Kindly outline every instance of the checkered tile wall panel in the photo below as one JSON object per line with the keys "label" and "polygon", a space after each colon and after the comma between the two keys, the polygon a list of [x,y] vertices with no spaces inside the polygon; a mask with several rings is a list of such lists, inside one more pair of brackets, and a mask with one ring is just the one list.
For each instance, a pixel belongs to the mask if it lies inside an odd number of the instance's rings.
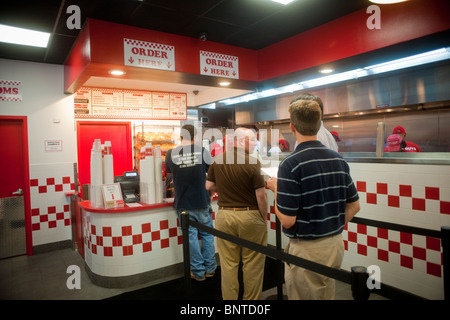
{"label": "checkered tile wall panel", "polygon": [[390,230],[352,223],[350,221],[345,228],[343,234],[345,249],[361,256],[369,256],[404,268],[413,269],[418,269],[427,274],[438,277],[442,277],[442,260],[441,243],[440,239],[416,235],[408,233]]}
{"label": "checkered tile wall panel", "polygon": [[[168,248],[172,245],[182,245],[182,238],[181,229],[176,225],[169,226],[169,220],[162,220],[158,223],[152,222],[146,222],[139,225],[109,226],[105,226],[99,227],[91,224],[88,216],[85,222],[85,245],[93,254],[106,257],[119,256],[131,256],[134,254],[149,252],[155,248],[162,249]],[[175,238],[175,242],[169,241]]]}
{"label": "checkered tile wall panel", "polygon": [[70,199],[64,193],[74,190],[73,172],[73,163],[63,164],[30,165],[30,195],[32,231],[33,245],[39,245],[67,240],[71,239]]}

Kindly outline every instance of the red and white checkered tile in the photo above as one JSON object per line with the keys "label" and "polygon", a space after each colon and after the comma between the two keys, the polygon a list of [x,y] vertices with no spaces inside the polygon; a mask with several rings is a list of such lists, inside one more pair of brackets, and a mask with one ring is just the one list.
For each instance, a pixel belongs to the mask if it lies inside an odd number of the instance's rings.
{"label": "red and white checkered tile", "polygon": [[152,251],[154,249],[163,249],[182,244],[182,236],[180,228],[176,225],[169,226],[169,219],[159,221],[159,223],[153,222],[145,222],[138,225],[125,225],[120,227],[103,226],[99,227],[95,225],[91,224],[89,217],[85,224],[85,245],[93,254],[106,257],[119,256],[131,256],[135,254],[139,254]]}
{"label": "red and white checkered tile", "polygon": [[[360,198],[361,209],[357,216],[373,220],[390,222],[402,225],[418,227],[433,230],[440,230],[441,226],[450,226],[450,167],[438,165],[409,165],[366,163],[350,163],[351,174],[356,185]],[[385,278],[390,279],[387,283],[410,292],[432,299],[439,299],[443,298],[442,279],[442,251],[440,239],[422,236],[396,231],[355,224],[350,222],[343,233],[346,250],[343,266],[377,264],[382,265]]]}
{"label": "red and white checkered tile", "polygon": [[49,164],[47,165],[30,165],[30,197],[33,245],[38,245],[67,240],[71,239],[70,199],[65,196],[65,192],[74,191],[73,170],[73,164]]}
{"label": "red and white checkered tile", "polygon": [[102,276],[125,276],[149,271],[182,262],[182,234],[175,211],[171,206],[163,208],[137,212],[115,213],[95,213],[83,211],[85,254],[85,260],[92,272]]}
{"label": "red and white checkered tile", "polygon": [[380,228],[357,224],[349,222],[343,233],[345,248],[348,251],[363,256],[370,256],[382,261],[389,262],[395,265],[411,269],[419,269],[425,273],[437,277],[442,277],[442,260],[441,243],[440,239]]}

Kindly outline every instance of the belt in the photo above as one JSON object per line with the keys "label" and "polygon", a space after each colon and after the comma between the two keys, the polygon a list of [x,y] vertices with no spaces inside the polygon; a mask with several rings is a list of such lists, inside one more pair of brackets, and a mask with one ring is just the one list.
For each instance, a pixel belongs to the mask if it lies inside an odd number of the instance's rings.
{"label": "belt", "polygon": [[260,209],[256,206],[244,207],[223,207],[219,206],[220,211],[221,210],[225,210],[240,211],[247,211],[254,210],[258,210]]}

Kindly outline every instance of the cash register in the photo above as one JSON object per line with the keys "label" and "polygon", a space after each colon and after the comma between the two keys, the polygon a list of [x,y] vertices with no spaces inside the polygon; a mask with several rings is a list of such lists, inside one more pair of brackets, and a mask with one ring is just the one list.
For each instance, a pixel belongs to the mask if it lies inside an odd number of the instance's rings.
{"label": "cash register", "polygon": [[120,184],[124,202],[129,203],[138,202],[140,199],[139,193],[140,191],[140,179],[137,171],[127,171],[121,176],[116,176],[113,181]]}

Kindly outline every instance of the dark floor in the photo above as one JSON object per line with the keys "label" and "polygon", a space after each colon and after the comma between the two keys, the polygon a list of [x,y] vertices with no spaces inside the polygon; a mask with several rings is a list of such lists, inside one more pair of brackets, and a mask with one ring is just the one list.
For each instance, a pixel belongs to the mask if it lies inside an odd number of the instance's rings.
{"label": "dark floor", "polygon": [[[77,252],[70,249],[65,249],[31,256],[22,256],[0,260],[0,299],[17,300],[98,300],[110,298],[114,299],[131,300],[177,300],[186,298],[183,275],[164,279],[125,289],[112,289],[99,287],[93,284],[84,269],[84,262],[81,256]],[[220,268],[213,278],[209,278],[202,282],[191,281],[192,294],[190,299],[197,300],[221,300],[220,283]],[[268,261],[266,265],[264,286],[261,299],[274,298],[277,293],[275,278],[276,268],[274,261]],[[73,273],[67,273],[67,268],[72,265],[79,266],[81,273],[81,289],[68,289],[66,282]],[[348,284],[336,281],[336,300],[352,300],[351,290]],[[371,294],[370,299],[385,299],[375,294]]]}

